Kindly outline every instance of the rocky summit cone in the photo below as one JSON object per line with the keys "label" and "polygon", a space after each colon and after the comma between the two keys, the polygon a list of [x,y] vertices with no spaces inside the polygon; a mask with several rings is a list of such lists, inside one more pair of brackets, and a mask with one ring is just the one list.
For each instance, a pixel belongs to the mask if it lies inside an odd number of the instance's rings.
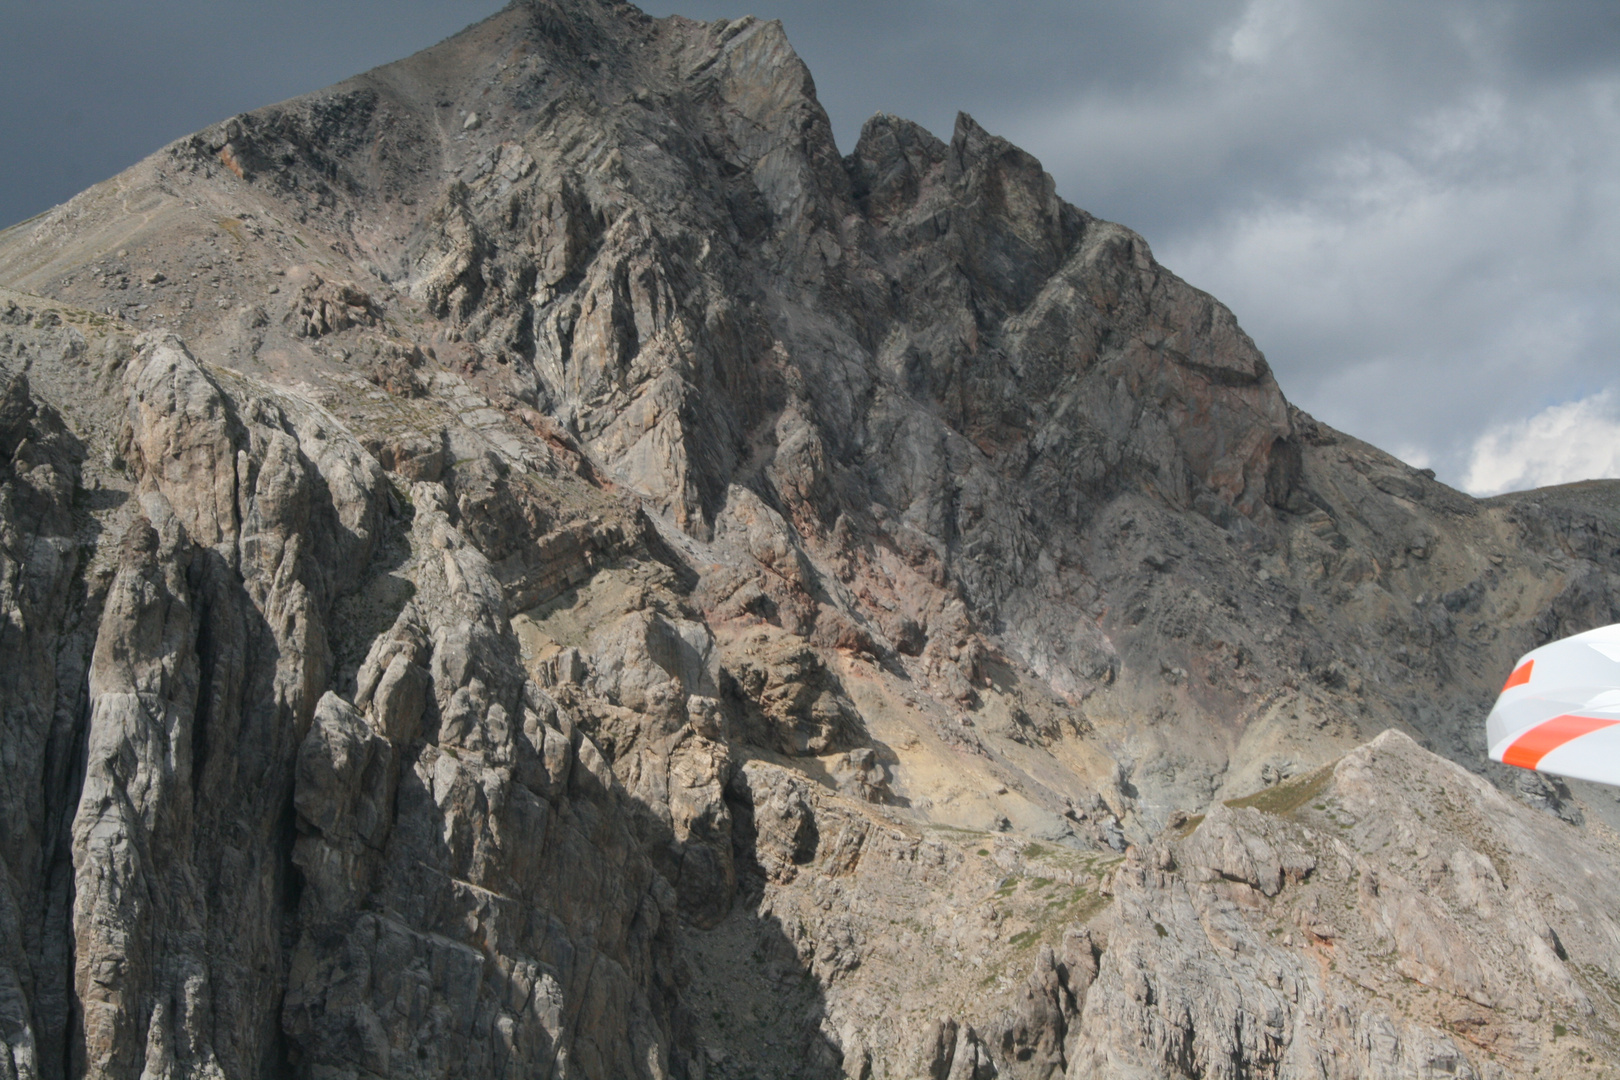
{"label": "rocky summit cone", "polygon": [[199,132],[0,239],[0,1079],[374,1077],[1316,1078],[1599,1074],[1620,1056],[1620,805],[1601,791],[1486,771],[1481,723],[1502,677],[1529,647],[1618,618],[1620,485],[1597,482],[1476,501],[1291,407],[1232,312],[1158,264],[1141,237],[1065,203],[1036,160],[961,115],[948,144],[909,121],[879,114],[841,156],[807,71],[775,22],[659,20],[610,0],[531,0],[400,63]]}

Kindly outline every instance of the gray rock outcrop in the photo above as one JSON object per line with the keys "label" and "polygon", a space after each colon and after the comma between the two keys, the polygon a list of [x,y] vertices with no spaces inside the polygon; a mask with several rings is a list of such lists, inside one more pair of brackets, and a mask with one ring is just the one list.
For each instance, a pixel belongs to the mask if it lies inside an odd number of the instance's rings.
{"label": "gray rock outcrop", "polygon": [[1486,769],[1477,728],[1505,670],[1528,647],[1618,618],[1620,487],[1607,481],[1475,501],[1292,408],[1231,311],[1160,266],[1141,237],[1065,203],[1038,162],[962,115],[948,140],[883,114],[841,155],[807,72],[775,22],[655,20],[611,0],[524,0],[433,49],[321,92],[224,121],[0,239],[0,1077],[794,1077],[906,1078],[1508,1076],[1604,1069],[1620,1058],[1619,802],[1594,789]]}

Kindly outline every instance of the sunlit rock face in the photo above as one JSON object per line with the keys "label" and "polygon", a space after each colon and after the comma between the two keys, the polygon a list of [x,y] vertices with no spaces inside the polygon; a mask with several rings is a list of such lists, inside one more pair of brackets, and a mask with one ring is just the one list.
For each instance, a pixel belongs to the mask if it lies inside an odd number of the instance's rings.
{"label": "sunlit rock face", "polygon": [[622,3],[521,3],[413,58],[201,131],[0,240],[0,1078],[115,1077],[1295,1077],[1560,1075],[1616,1057],[1616,801],[1534,778],[1481,777],[1483,712],[1516,656],[1544,640],[1615,620],[1620,502],[1605,482],[1474,501],[1291,408],[1231,311],[1158,265],[1141,237],[1065,203],[1037,161],[961,116],[949,141],[884,114],[841,156],[805,68],[775,22],[655,20]]}

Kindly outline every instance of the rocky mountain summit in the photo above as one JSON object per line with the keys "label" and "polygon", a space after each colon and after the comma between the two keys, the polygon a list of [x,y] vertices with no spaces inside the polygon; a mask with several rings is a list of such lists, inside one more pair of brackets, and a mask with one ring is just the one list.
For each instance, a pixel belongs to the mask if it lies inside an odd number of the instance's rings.
{"label": "rocky mountain summit", "polygon": [[775,22],[656,20],[613,0],[522,0],[441,45],[319,93],[240,116],[185,139],[0,239],[0,1078],[495,1077],[1191,1078],[1608,1075],[1620,1057],[1620,805],[1609,793],[1486,768],[1481,718],[1514,658],[1546,640],[1620,619],[1620,485],[1604,481],[1476,501],[1291,407],[1232,312],[1158,264],[1141,237],[1063,202],[1037,161],[961,116],[950,141],[882,114],[840,155],[808,74]]}

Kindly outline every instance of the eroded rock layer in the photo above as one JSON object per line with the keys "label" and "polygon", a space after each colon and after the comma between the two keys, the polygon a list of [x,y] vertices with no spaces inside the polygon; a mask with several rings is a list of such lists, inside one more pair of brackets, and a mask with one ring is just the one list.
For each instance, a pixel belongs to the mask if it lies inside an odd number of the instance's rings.
{"label": "eroded rock layer", "polygon": [[1528,647],[1620,617],[1620,488],[1601,482],[1475,501],[1292,408],[1231,312],[1157,263],[1141,238],[1062,201],[1037,161],[961,116],[950,140],[881,114],[841,156],[806,71],[774,22],[657,20],[609,0],[531,0],[403,62],[203,131],[0,239],[0,1077],[246,1077],[1326,1077],[1599,1073],[1620,1055],[1620,840],[1612,795],[1484,769],[1479,722],[1506,669]]}

